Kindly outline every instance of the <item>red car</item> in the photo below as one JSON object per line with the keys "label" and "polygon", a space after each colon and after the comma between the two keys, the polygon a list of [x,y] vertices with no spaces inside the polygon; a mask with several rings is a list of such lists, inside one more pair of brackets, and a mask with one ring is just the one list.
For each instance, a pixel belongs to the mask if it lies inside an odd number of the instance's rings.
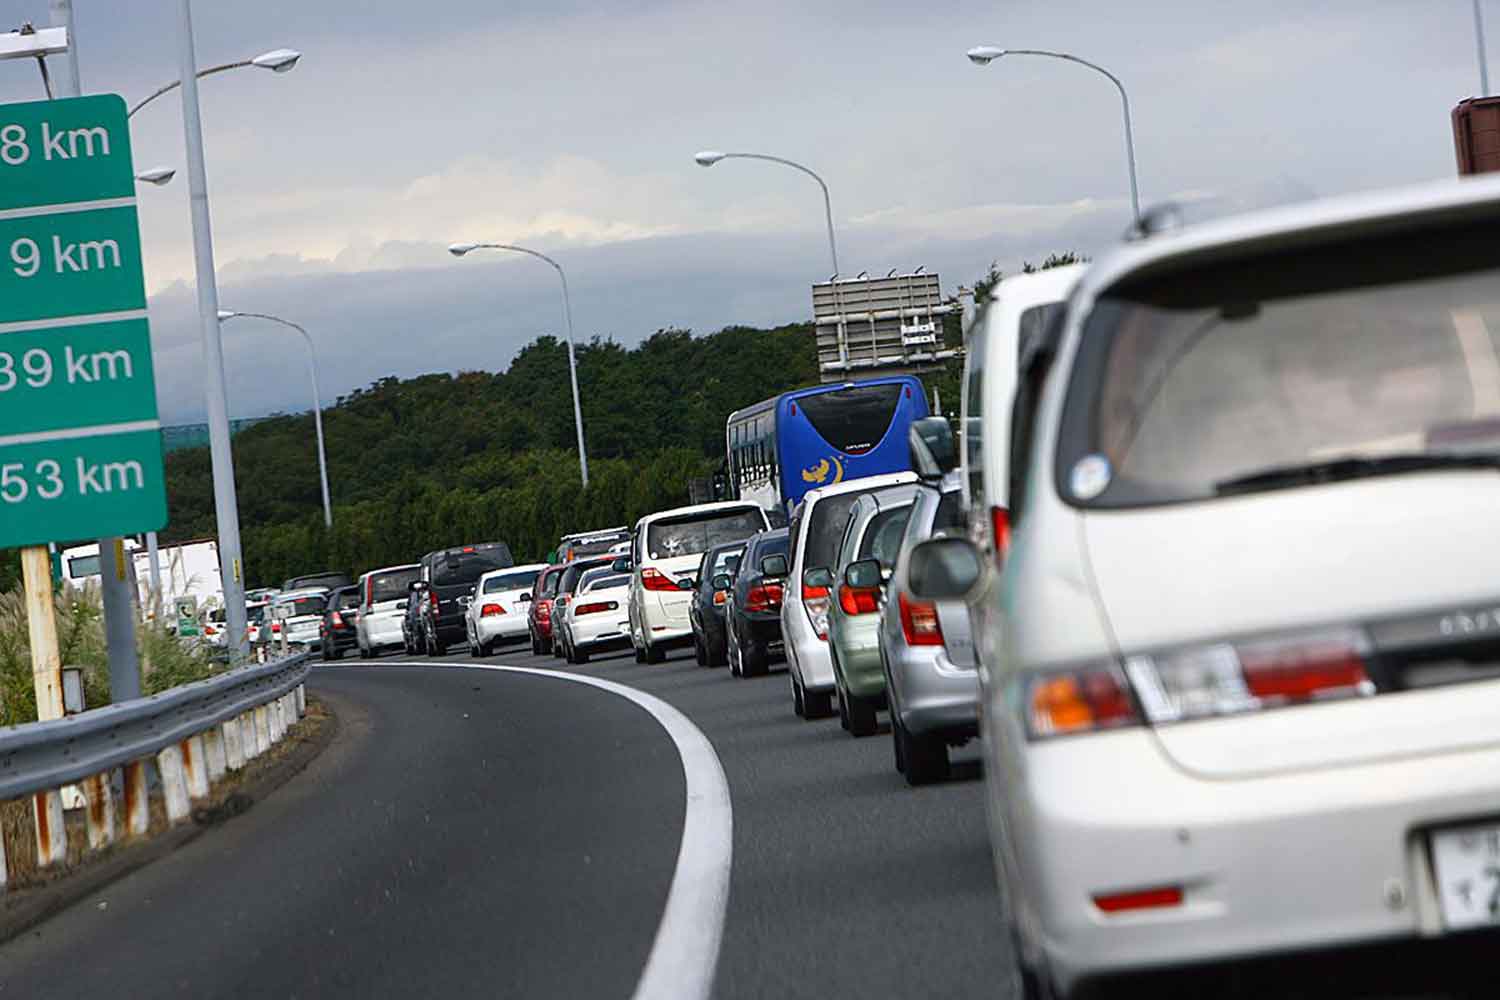
{"label": "red car", "polygon": [[543,570],[538,576],[533,589],[533,597],[528,615],[528,622],[532,653],[538,655],[551,653],[553,645],[552,616],[553,603],[562,574],[567,570],[567,565],[556,565]]}

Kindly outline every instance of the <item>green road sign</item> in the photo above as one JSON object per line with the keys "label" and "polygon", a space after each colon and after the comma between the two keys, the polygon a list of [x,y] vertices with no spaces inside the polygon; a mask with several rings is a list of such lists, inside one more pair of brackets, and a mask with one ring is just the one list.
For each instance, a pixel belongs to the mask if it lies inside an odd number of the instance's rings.
{"label": "green road sign", "polygon": [[119,95],[0,105],[0,547],[158,530],[166,524],[166,499],[126,109]]}

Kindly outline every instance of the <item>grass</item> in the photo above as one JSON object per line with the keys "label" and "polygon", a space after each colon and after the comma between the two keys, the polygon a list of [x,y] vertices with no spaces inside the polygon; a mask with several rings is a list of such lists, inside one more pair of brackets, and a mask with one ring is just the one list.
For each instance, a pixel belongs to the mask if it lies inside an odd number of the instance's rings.
{"label": "grass", "polygon": [[[62,588],[55,600],[57,630],[63,666],[83,668],[86,707],[97,707],[111,702],[101,597],[97,585],[78,591]],[[35,721],[37,717],[28,631],[23,595],[19,589],[0,593],[0,727]],[[227,668],[211,660],[211,646],[181,641],[170,627],[152,622],[137,626],[137,644],[144,693],[151,694],[208,677]]]}

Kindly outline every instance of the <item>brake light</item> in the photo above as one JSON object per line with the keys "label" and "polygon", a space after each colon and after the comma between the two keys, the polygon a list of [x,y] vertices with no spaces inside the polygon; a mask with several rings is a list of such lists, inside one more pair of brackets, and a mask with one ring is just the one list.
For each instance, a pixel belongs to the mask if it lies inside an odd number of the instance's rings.
{"label": "brake light", "polygon": [[1118,893],[1094,895],[1092,899],[1097,908],[1106,913],[1117,913],[1126,911],[1182,905],[1184,898],[1183,890],[1176,886],[1169,886]]}
{"label": "brake light", "polygon": [[549,621],[553,602],[549,599],[542,599],[536,603],[536,617],[539,622]]}
{"label": "brake light", "polygon": [[212,636],[216,634],[216,632],[212,625],[205,625],[205,636]]}
{"label": "brake light", "polygon": [[341,615],[337,610],[331,613],[331,621],[335,627],[341,627],[343,624],[343,619]]}
{"label": "brake light", "polygon": [[440,609],[440,602],[436,590],[429,592],[431,606],[433,611],[436,612]]}
{"label": "brake light", "polygon": [[1011,542],[1011,529],[1008,509],[1000,506],[993,506],[991,510],[992,539],[994,547],[994,556],[997,566],[1003,566]]}
{"label": "brake light", "polygon": [[272,623],[271,629],[273,633],[278,633],[282,630],[280,623]]}
{"label": "brake light", "polygon": [[753,612],[765,612],[777,610],[781,607],[783,596],[783,587],[779,584],[771,583],[753,586],[749,589],[746,599],[746,610]]}
{"label": "brake light", "polygon": [[642,570],[641,579],[645,590],[658,592],[679,590],[675,582],[658,570],[649,567]]}
{"label": "brake light", "polygon": [[935,645],[942,645],[944,641],[935,603],[912,599],[904,592],[899,592],[898,597],[898,605],[903,634],[907,643],[912,646]]}
{"label": "brake light", "polygon": [[826,641],[828,634],[827,624],[830,607],[830,590],[826,587],[804,585],[802,589],[802,600],[818,639]]}
{"label": "brake light", "polygon": [[505,615],[505,610],[501,604],[484,604],[481,610],[481,618],[486,617]]}
{"label": "brake light", "polygon": [[1064,671],[1040,674],[1030,679],[1026,701],[1031,735],[1036,738],[1119,727],[1140,721],[1124,679],[1114,663],[1103,663]]}
{"label": "brake light", "polygon": [[839,603],[844,612],[850,615],[857,615],[873,613],[879,611],[879,591],[875,588],[855,588],[846,584],[839,587]]}
{"label": "brake light", "polygon": [[723,591],[715,591],[713,594],[713,604],[716,606],[721,606],[726,603],[727,592]]}
{"label": "brake light", "polygon": [[608,602],[596,602],[575,606],[575,615],[582,615],[616,610],[618,606],[617,602],[610,601]]}

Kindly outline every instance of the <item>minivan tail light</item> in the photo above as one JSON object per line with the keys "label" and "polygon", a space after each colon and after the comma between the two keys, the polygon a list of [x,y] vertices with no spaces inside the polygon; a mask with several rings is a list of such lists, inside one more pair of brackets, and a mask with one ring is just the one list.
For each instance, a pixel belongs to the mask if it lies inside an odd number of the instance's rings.
{"label": "minivan tail light", "polygon": [[1181,905],[1184,900],[1183,888],[1176,886],[1163,887],[1137,890],[1126,892],[1094,895],[1092,899],[1096,907],[1104,913],[1110,914],[1136,910],[1176,906]]}
{"label": "minivan tail light", "polygon": [[1124,676],[1113,662],[1102,662],[1069,669],[1036,674],[1028,679],[1026,699],[1028,729],[1033,739],[1116,728],[1141,722]]}
{"label": "minivan tail light", "polygon": [[924,646],[942,645],[944,641],[935,603],[912,599],[903,591],[898,593],[898,606],[903,635],[909,646]]}
{"label": "minivan tail light", "polygon": [[780,609],[783,598],[783,587],[779,584],[772,583],[752,586],[747,593],[746,602],[746,610],[752,612],[767,612]]}
{"label": "minivan tail light", "polygon": [[496,616],[503,616],[505,613],[503,606],[497,603],[484,604],[481,610],[481,618]]}
{"label": "minivan tail light", "polygon": [[434,590],[429,592],[430,600],[432,609],[436,612],[440,609],[440,601],[437,592]]}
{"label": "minivan tail light", "polygon": [[654,568],[649,567],[642,570],[641,578],[644,589],[648,591],[662,592],[667,591],[680,591],[675,582],[665,574]]}
{"label": "minivan tail light", "polygon": [[993,505],[991,509],[991,517],[992,539],[996,564],[1002,567],[1009,549],[1011,537],[1011,528],[1008,508]]}
{"label": "minivan tail light", "polygon": [[879,588],[857,588],[844,584],[839,587],[839,603],[844,612],[850,615],[859,615],[879,612]]}
{"label": "minivan tail light", "polygon": [[618,606],[617,602],[610,601],[608,602],[596,602],[577,605],[574,610],[575,615],[583,615],[617,610]]}

